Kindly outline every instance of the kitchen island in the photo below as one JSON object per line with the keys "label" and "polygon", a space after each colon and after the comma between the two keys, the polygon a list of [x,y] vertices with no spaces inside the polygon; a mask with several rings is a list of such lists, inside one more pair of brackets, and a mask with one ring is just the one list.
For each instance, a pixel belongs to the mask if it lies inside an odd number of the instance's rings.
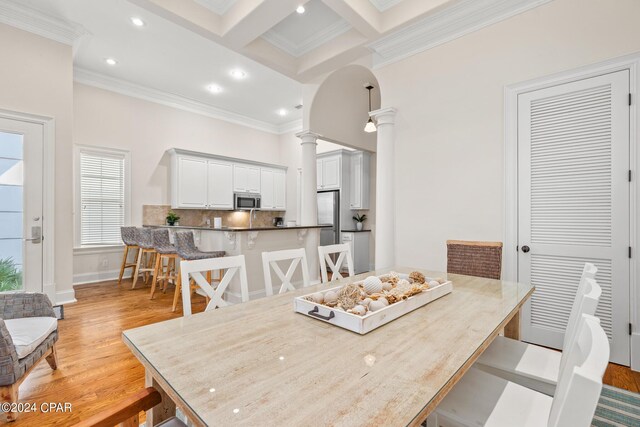
{"label": "kitchen island", "polygon": [[[265,227],[228,227],[216,228],[205,226],[187,226],[145,225],[145,227],[160,228],[168,228],[171,232],[172,241],[174,232],[193,230],[196,244],[202,251],[213,251],[224,250],[228,256],[245,255],[250,300],[266,296],[262,260],[262,252],[268,252],[288,249],[305,248],[307,256],[312,284],[319,281],[319,261],[317,249],[319,242],[319,233],[320,229],[332,227],[327,225],[280,227],[273,226]],[[231,303],[241,302],[240,286],[239,281],[235,276],[225,293],[225,299]],[[299,270],[294,274],[292,282],[298,288],[302,281],[302,276]],[[278,292],[280,285],[274,273],[272,277],[274,286],[274,295]]]}

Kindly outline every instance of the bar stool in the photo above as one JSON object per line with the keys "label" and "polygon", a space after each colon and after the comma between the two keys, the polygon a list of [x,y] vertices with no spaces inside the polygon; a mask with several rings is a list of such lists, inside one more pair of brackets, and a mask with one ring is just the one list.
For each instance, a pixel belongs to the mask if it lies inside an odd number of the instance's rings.
{"label": "bar stool", "polygon": [[136,240],[139,247],[134,280],[133,278],[132,290],[135,288],[140,273],[144,273],[144,282],[147,283],[149,274],[153,274],[154,271],[153,264],[155,260],[156,252],[153,245],[152,234],[152,229],[148,228],[136,228]]}
{"label": "bar stool", "polygon": [[175,285],[181,278],[177,275],[176,260],[179,264],[180,260],[175,247],[170,242],[169,230],[165,229],[158,229],[152,231],[153,246],[157,254],[155,258],[155,266],[150,295],[150,299],[153,299],[156,288],[156,284],[164,281],[163,294],[166,290],[169,280],[173,280]]}
{"label": "bar stool", "polygon": [[[127,263],[127,259],[129,255],[129,251],[136,250],[136,252],[140,250],[137,244],[135,233],[136,227],[121,227],[121,236],[122,240],[125,245],[123,257],[118,281],[118,285],[121,285],[121,283],[125,269],[130,268],[134,268],[134,273],[137,262]],[[137,252],[136,257],[137,259]]]}
{"label": "bar stool", "polygon": [[[208,251],[210,252],[201,251],[196,247],[192,230],[185,232],[177,232],[175,235],[175,246],[179,256],[183,260],[195,260],[213,258],[224,257],[227,253],[224,251]],[[178,300],[180,296],[182,283],[179,280],[176,285],[172,310],[175,311],[177,306]],[[210,270],[207,274],[207,281],[211,284],[211,273]],[[220,273],[221,277],[223,273],[221,269]]]}

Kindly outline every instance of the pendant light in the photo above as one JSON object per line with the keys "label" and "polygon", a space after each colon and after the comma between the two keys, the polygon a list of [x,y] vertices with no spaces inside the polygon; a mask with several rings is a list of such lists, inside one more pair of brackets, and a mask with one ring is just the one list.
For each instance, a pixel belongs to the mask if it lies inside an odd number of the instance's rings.
{"label": "pendant light", "polygon": [[[364,132],[371,133],[377,131],[376,126],[374,122],[370,116],[364,128]],[[367,111],[371,112],[371,91],[374,87],[370,84],[365,87],[368,91],[369,103],[369,110]]]}

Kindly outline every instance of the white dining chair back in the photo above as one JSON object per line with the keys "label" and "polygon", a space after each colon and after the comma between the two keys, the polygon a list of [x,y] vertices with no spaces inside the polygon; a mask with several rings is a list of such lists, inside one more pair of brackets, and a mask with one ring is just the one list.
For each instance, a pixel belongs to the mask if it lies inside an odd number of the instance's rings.
{"label": "white dining chair back", "polygon": [[590,427],[599,399],[602,386],[602,378],[608,363],[609,353],[609,341],[597,318],[585,314],[580,317],[576,337],[567,349],[568,355],[567,363],[561,374],[556,392],[553,397],[547,395],[475,368],[469,369],[429,416],[427,422],[427,427],[472,427],[490,425],[494,427],[536,426],[559,427]]}
{"label": "white dining chair back", "polygon": [[[351,249],[349,244],[337,244],[318,247],[320,263],[322,282],[325,283],[329,282],[327,271],[327,266],[331,269],[332,273],[331,281],[337,280],[343,278],[341,271],[342,265],[346,260],[349,277],[355,275]],[[330,256],[333,254],[338,254],[335,264]]]}
{"label": "white dining chair back", "polygon": [[[554,395],[561,367],[564,363],[563,353],[547,348],[499,336],[494,341],[485,351],[476,362],[475,366],[479,369],[550,396]],[[583,313],[594,315],[601,295],[601,290],[594,278],[598,269],[592,264],[587,263],[584,267],[569,317],[562,346],[563,350],[569,347],[569,343],[575,336],[577,325]]]}
{"label": "white dining chair back", "polygon": [[[291,290],[296,290],[292,283],[292,279],[298,266],[299,266],[302,274],[302,286],[306,287],[310,285],[310,280],[305,248],[296,249],[267,252],[262,253],[265,287],[266,295],[269,296],[273,295],[273,286],[271,274],[271,268],[275,273],[281,282],[278,293],[281,294]],[[291,261],[286,273],[283,272],[278,263],[284,261]]]}
{"label": "white dining chair back", "polygon": [[576,317],[573,322],[570,322],[565,333],[565,341],[561,358],[559,373],[563,372],[564,367],[568,362],[569,353],[567,349],[572,347],[573,343],[577,337],[578,329],[583,315],[594,316],[602,293],[602,289],[594,279],[587,277],[584,281],[584,285],[582,285],[582,290],[583,294],[582,298],[578,298],[574,305],[576,312],[571,314]]}
{"label": "white dining chair back", "polygon": [[[563,341],[563,349],[567,348],[568,343],[575,333],[575,331],[583,313],[594,315],[595,307],[593,311],[589,310],[586,311],[581,309],[581,305],[585,294],[594,292],[592,286],[586,284],[588,280],[594,280],[598,269],[593,263],[585,263],[582,274],[580,279],[575,297],[573,301]],[[588,302],[585,307],[588,309],[592,304]]]}
{"label": "white dining chair back", "polygon": [[551,407],[548,425],[550,427],[577,426],[590,426],[595,412],[602,388],[602,379],[608,363],[610,354],[609,341],[597,318],[583,313],[577,332],[576,338],[567,350],[567,363],[560,373],[559,381]]}
{"label": "white dining chair back", "polygon": [[[223,295],[233,278],[237,273],[240,283],[241,297],[242,303],[249,300],[247,276],[245,258],[243,254],[238,256],[211,258],[196,260],[182,260],[180,264],[182,287],[183,312],[185,317],[191,315],[191,299],[190,278],[192,278],[199,287],[206,295],[210,300],[204,311],[212,310],[218,307],[223,307],[230,304],[223,299]],[[202,273],[205,272],[225,270],[225,274],[215,288],[208,282]]]}

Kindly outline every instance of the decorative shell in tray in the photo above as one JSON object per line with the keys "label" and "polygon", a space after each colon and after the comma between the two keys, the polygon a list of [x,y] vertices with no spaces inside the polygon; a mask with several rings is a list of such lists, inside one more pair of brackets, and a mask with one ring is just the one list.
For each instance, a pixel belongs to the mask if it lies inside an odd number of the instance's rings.
{"label": "decorative shell in tray", "polygon": [[353,283],[346,285],[338,291],[337,298],[337,305],[345,310],[349,310],[353,308],[360,301],[366,296],[363,290],[356,284]]}
{"label": "decorative shell in tray", "polygon": [[409,281],[413,283],[417,283],[421,284],[425,283],[425,275],[420,272],[416,271],[409,273]]}
{"label": "decorative shell in tray", "polygon": [[327,291],[324,295],[324,304],[330,306],[334,306],[337,304],[338,298],[338,294],[334,291]]}
{"label": "decorative shell in tray", "polygon": [[307,300],[353,314],[361,316],[382,309],[387,306],[401,301],[445,282],[443,278],[427,279],[421,272],[415,271],[407,275],[394,272],[381,276],[369,276],[364,281],[347,284],[337,291],[331,290],[324,293],[319,292],[306,296]]}
{"label": "decorative shell in tray", "polygon": [[369,276],[364,280],[363,285],[364,290],[368,294],[378,293],[382,291],[383,285],[381,279],[376,276]]}

